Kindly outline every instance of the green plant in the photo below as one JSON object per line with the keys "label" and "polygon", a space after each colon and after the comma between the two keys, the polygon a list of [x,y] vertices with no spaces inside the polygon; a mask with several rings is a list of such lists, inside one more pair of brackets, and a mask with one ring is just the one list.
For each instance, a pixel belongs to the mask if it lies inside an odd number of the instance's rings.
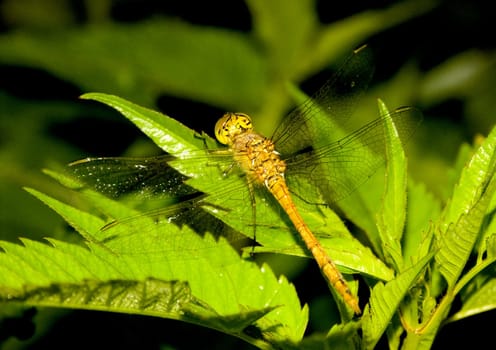
{"label": "green plant", "polygon": [[[419,106],[427,117],[408,150],[410,175],[425,185],[408,180],[407,209],[394,212],[395,235],[386,230],[392,213],[377,218],[370,213],[379,209],[383,189],[382,169],[360,191],[374,190],[339,202],[343,215],[369,236],[357,235],[368,249],[353,238],[332,211],[297,203],[318,233],[333,231],[333,237],[319,236],[344,272],[359,272],[368,283],[360,283],[361,293],[378,281],[389,281],[419,254],[419,236],[408,232],[426,231],[425,239],[449,230],[429,228],[428,223],[441,227],[439,215],[447,202],[454,203],[453,189],[463,170],[480,145],[462,145],[455,166],[451,169],[459,143],[476,132],[487,133],[494,123],[494,58],[490,50],[483,51],[492,40],[484,40],[486,17],[476,15],[491,12],[470,4],[473,11],[451,11],[450,5],[429,0],[399,2],[341,12],[339,2],[322,10],[315,1],[246,1],[247,14],[229,14],[237,22],[251,23],[251,27],[224,28],[225,23],[191,21],[190,17],[154,16],[126,23],[113,16],[112,6],[126,1],[83,2],[87,12],[76,14],[69,0],[44,2],[41,7],[30,0],[4,0],[1,7],[0,60],[1,78],[0,97],[0,239],[12,242],[23,236],[35,240],[46,235],[66,243],[82,238],[65,233],[61,218],[20,187],[28,186],[101,219],[97,209],[108,210],[118,217],[136,216],[128,206],[85,192],[75,195],[39,171],[89,155],[153,154],[151,150],[137,150],[141,143],[123,145],[108,152],[109,137],[100,134],[114,132],[119,113],[103,113],[98,104],[78,103],[75,98],[83,91],[105,91],[154,109],[158,106],[189,124],[219,113],[174,109],[174,102],[158,100],[164,95],[189,99],[227,110],[250,112],[259,131],[271,131],[290,100],[284,83],[289,80],[298,82],[339,61],[340,57],[362,43],[379,44],[378,65],[395,67],[406,58],[407,62],[392,78],[372,87],[370,96],[386,96],[389,105],[412,104]],[[442,276],[432,262],[446,266],[446,261],[432,258],[428,265],[427,280],[414,289],[419,295],[406,298],[387,331],[393,347],[402,341],[400,323],[410,331],[406,344],[413,344],[438,327],[443,312],[436,312],[426,328],[414,323],[429,319],[430,291],[437,301],[445,300],[440,311],[454,306],[444,323],[492,309],[492,265],[478,272],[492,261],[490,240],[486,250],[481,232],[460,280],[443,289]],[[131,297],[134,283],[124,279],[101,282],[77,279],[75,284],[54,285],[42,275],[29,276],[35,284],[24,288],[40,292],[45,286],[45,296],[57,296],[57,287],[75,297],[88,291],[115,290],[118,284]],[[257,227],[257,239],[264,240],[268,251],[306,255],[277,212],[278,221]],[[39,307],[33,343],[46,332],[59,340],[66,334],[58,329],[60,310]],[[134,284],[136,292],[140,286],[162,291],[162,300],[183,300],[178,294],[190,295],[190,285],[151,279]],[[318,347],[325,341],[337,347],[361,325],[353,322],[334,328],[328,338],[315,334],[304,343]],[[98,221],[85,237],[95,248],[116,254],[105,246],[120,243],[107,231],[100,231]],[[27,320],[33,312],[18,312],[17,303],[1,303],[0,341],[11,336],[6,320],[21,313]],[[197,235],[182,245],[214,253],[219,242],[231,253],[228,242],[208,241],[208,235],[202,242]],[[69,137],[70,127],[60,134],[61,127],[84,124],[91,115],[90,131],[77,130],[94,148],[90,149]],[[309,329],[327,330],[338,319],[332,311],[323,315],[311,316]],[[236,318],[226,323],[237,325],[248,338],[263,339],[262,329]],[[455,199],[460,206],[464,196],[485,185],[471,184],[468,174]],[[472,346],[483,341],[478,335],[485,324],[478,324],[476,329],[463,329]],[[488,238],[493,231],[491,203],[481,229]],[[99,337],[87,327],[96,324],[102,314],[90,313],[91,322],[84,325],[84,338]],[[237,255],[218,256],[218,269],[236,265]],[[10,252],[4,277],[12,277],[11,267],[21,262]],[[457,221],[457,209],[450,203],[443,222]],[[451,106],[454,100],[462,103],[444,115],[436,108],[441,105]],[[308,302],[311,315],[316,303],[298,290],[300,302]],[[407,218],[398,254],[398,234],[404,212]],[[122,248],[128,257],[147,251],[130,246]],[[126,341],[120,328],[116,334],[106,333],[111,341]],[[145,218],[127,223],[143,224],[149,236],[154,234]],[[490,176],[491,170],[483,171],[481,166],[472,166],[472,172]],[[368,330],[368,339],[375,340],[382,330]],[[221,329],[226,325],[210,316],[214,328]],[[295,277],[287,266],[275,273]],[[11,252],[27,252],[23,247],[7,245]],[[160,329],[156,334],[168,336],[179,332]],[[207,320],[190,317],[190,321],[207,325]],[[367,107],[353,118],[368,114],[373,108]],[[392,211],[389,199],[380,212]],[[285,263],[289,265],[304,259],[286,258]],[[271,307],[252,313],[253,320]],[[172,249],[153,241],[170,255]],[[432,56],[443,60],[433,68]],[[128,263],[136,277],[140,268]],[[454,123],[438,116],[458,117]],[[427,33],[436,33],[432,40],[424,40]],[[456,338],[447,326],[443,333]],[[357,256],[345,254],[348,246]],[[191,138],[202,146],[205,139]],[[320,23],[332,16],[334,23]],[[99,123],[111,119],[111,127]],[[56,278],[56,266],[48,266]],[[442,249],[433,244],[432,254]],[[147,7],[151,2],[142,1],[139,6]],[[177,297],[167,299],[167,290]],[[19,290],[7,295],[20,297]],[[492,142],[490,136],[485,143],[487,149]],[[80,334],[80,326],[69,327]],[[82,249],[83,262],[89,254]],[[214,7],[211,12],[227,13]],[[121,135],[112,134],[112,143]],[[437,23],[443,23],[444,36]],[[141,324],[142,317],[131,317]],[[415,299],[424,304],[415,307]],[[332,300],[326,293],[321,299]],[[206,19],[212,13],[201,13]],[[168,321],[159,320],[160,327]],[[172,247],[182,247],[173,241]]]}
{"label": "green plant", "polygon": [[[406,159],[391,124],[388,128],[388,160],[384,185],[375,191],[359,191],[340,203],[345,214],[366,231],[374,253],[352,238],[347,230],[330,210],[321,207],[319,213],[304,207],[302,213],[311,226],[333,227],[331,237],[321,237],[324,245],[342,268],[363,274],[371,290],[362,318],[352,319],[342,313],[342,323],[332,326],[327,335],[302,338],[308,319],[308,308],[301,305],[294,288],[284,277],[276,278],[268,265],[259,266],[239,256],[228,241],[207,226],[203,236],[186,227],[156,225],[149,216],[135,216],[137,212],[128,206],[83,189],[79,198],[88,210],[79,209],[32,189],[27,190],[63,216],[84,238],[86,247],[53,239],[48,244],[22,239],[22,245],[1,242],[4,252],[0,256],[0,294],[3,301],[30,305],[103,310],[177,319],[216,329],[241,338],[261,348],[282,347],[321,348],[326,344],[330,346],[373,348],[385,332],[391,348],[397,348],[404,333],[403,348],[429,348],[442,322],[459,319],[491,308],[494,303],[491,291],[494,279],[491,265],[495,260],[494,210],[496,185],[494,148],[496,144],[495,130],[479,145],[463,148],[459,158],[458,177],[450,201],[443,207],[420,185],[407,180]],[[117,109],[164,149],[177,152],[197,152],[208,141],[168,117],[113,96],[100,94],[86,94],[84,98],[99,100]],[[263,245],[259,250],[308,255],[294,242],[294,234],[280,228],[260,226],[256,236]],[[210,175],[197,178],[195,185],[211,186],[212,172],[219,172],[219,168],[199,165],[196,170],[199,175],[210,169]],[[111,217],[125,219],[112,229],[100,230],[106,222],[97,214],[102,212]],[[60,173],[46,172],[71,188],[78,188],[78,184]],[[454,297],[462,295],[463,307],[447,319]],[[360,212],[357,201],[369,209],[380,208],[376,215]],[[375,230],[367,231],[367,221],[375,221]],[[227,204],[239,219],[238,207]],[[387,113],[385,106],[380,104],[381,114]],[[371,180],[381,182],[382,173]]]}

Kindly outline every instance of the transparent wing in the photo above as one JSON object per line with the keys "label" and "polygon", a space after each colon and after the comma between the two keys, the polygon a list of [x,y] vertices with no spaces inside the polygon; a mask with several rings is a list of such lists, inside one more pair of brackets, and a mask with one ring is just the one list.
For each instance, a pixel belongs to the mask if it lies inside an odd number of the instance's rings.
{"label": "transparent wing", "polygon": [[[275,131],[272,138],[279,152],[284,155],[291,155],[313,145],[323,135],[327,139],[333,135],[332,125],[343,125],[351,116],[360,98],[370,83],[374,69],[372,62],[372,54],[370,49],[366,47],[361,47],[352,54],[330,80],[325,83],[313,96],[301,105],[295,108],[281,123]],[[317,114],[323,112],[329,116],[329,121],[333,121],[329,125],[316,127],[311,121]],[[322,131],[322,127],[329,129]]]}
{"label": "transparent wing", "polygon": [[333,203],[349,195],[369,178],[385,161],[385,146],[386,138],[384,126],[384,118],[391,118],[395,125],[399,136],[403,143],[409,140],[417,128],[422,119],[422,113],[413,107],[404,107],[371,122],[345,137],[337,141],[316,149],[310,148],[305,152],[286,159],[288,181],[291,181],[291,177],[303,177],[319,188],[328,204]]}
{"label": "transparent wing", "polygon": [[[207,230],[213,233],[223,232],[227,222],[248,237],[253,238],[254,225],[259,222],[267,225],[276,222],[279,217],[266,212],[273,211],[274,204],[270,204],[270,194],[263,188],[256,188],[259,199],[256,204],[260,207],[254,212],[248,187],[246,176],[234,165],[232,155],[223,149],[205,152],[199,152],[190,158],[180,159],[166,155],[148,158],[90,158],[70,163],[69,172],[82,182],[85,187],[93,189],[110,198],[118,198],[129,195],[136,196],[137,203],[132,203],[132,208],[139,207],[137,211],[127,211],[117,217],[112,213],[103,209],[112,221],[102,228],[102,237],[112,237],[112,241],[123,234],[125,227],[139,233],[166,230],[167,225],[188,226],[198,233]],[[177,172],[176,167],[193,176],[189,177]],[[171,196],[177,197],[173,202],[160,200]],[[273,220],[267,223],[269,216]],[[257,219],[252,214],[259,214]],[[125,236],[132,237],[126,232]]]}
{"label": "transparent wing", "polygon": [[199,191],[185,183],[190,177],[179,172],[172,164],[183,165],[179,168],[185,169],[192,177],[201,176],[201,171],[207,163],[212,165],[230,163],[234,162],[231,155],[220,148],[219,150],[206,150],[192,154],[186,159],[179,159],[169,155],[140,158],[111,157],[88,158],[69,163],[68,172],[79,180],[82,184],[99,192],[111,198],[118,198],[124,195],[130,195],[147,199],[151,198],[188,196]]}
{"label": "transparent wing", "polygon": [[[239,247],[243,240],[253,232],[253,226],[246,225],[245,236],[235,231],[214,215],[213,211],[220,217],[231,215],[229,206],[237,205],[237,215],[248,215],[252,223],[250,206],[243,189],[247,184],[237,176],[225,177],[222,173],[222,169],[214,165],[208,167],[212,174],[217,173],[217,178],[211,178],[209,174],[203,175],[214,182],[201,190],[214,193],[210,196],[185,183],[190,178],[178,172],[170,163],[179,161],[190,172],[192,168],[201,171],[197,164],[213,163],[217,160],[225,163],[228,158],[232,164],[232,155],[229,159],[222,151],[215,150],[210,152],[199,152],[190,158],[180,160],[168,155],[146,158],[88,158],[71,163],[67,171],[74,176],[87,188],[93,189],[108,197],[118,199],[122,196],[135,196],[139,203],[146,201],[151,206],[143,211],[130,209],[122,212],[108,212],[104,209],[111,221],[96,233],[94,241],[117,254],[152,256],[156,250],[157,257],[167,252],[168,257],[176,255],[179,260],[182,256],[177,250],[190,252],[186,256],[200,248],[183,242],[184,238],[173,226],[180,228],[186,226],[201,235],[208,232],[216,238],[223,237],[233,245]],[[141,251],[136,242],[155,240],[156,245],[149,244],[146,251]],[[163,205],[162,199],[169,196],[179,197],[176,204]],[[89,200],[94,200],[91,194]]]}
{"label": "transparent wing", "polygon": [[183,182],[188,178],[178,172],[167,163],[175,158],[168,156],[157,156],[159,157],[141,158],[119,158],[115,157],[93,158],[87,158],[69,164],[68,171],[84,184],[93,189],[112,198],[117,198],[125,194],[134,193],[147,196],[167,194],[173,196],[182,196],[197,192]]}

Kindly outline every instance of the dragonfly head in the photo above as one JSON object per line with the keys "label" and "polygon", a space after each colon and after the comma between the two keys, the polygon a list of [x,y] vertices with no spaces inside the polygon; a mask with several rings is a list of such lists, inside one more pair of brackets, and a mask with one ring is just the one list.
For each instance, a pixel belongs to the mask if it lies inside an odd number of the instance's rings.
{"label": "dragonfly head", "polygon": [[234,142],[234,138],[238,135],[252,130],[253,128],[250,117],[246,114],[242,113],[236,113],[228,112],[223,115],[217,122],[215,126],[215,133],[217,140],[221,143],[226,145],[230,145]]}

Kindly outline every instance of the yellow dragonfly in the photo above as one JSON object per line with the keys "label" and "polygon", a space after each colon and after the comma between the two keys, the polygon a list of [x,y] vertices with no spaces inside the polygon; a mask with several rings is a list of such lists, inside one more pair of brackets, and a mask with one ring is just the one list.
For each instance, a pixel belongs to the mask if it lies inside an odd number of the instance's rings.
{"label": "yellow dragonfly", "polygon": [[[409,139],[422,117],[414,108],[401,108],[390,114],[377,119],[350,133],[343,129],[352,112],[357,100],[369,84],[373,70],[367,50],[362,47],[354,52],[340,70],[310,99],[292,111],[276,130],[271,139],[254,132],[250,117],[243,113],[226,113],[215,125],[216,140],[229,148],[211,150],[179,159],[168,155],[150,158],[87,158],[70,164],[73,173],[84,183],[105,194],[115,197],[127,192],[175,195],[179,197],[188,196],[181,208],[208,205],[208,197],[186,183],[189,178],[173,169],[173,162],[186,163],[190,160],[212,162],[227,156],[232,160],[229,169],[218,169],[228,176],[236,167],[246,178],[252,203],[255,197],[252,192],[257,188],[264,188],[270,192],[285,212],[318,264],[324,277],[356,314],[361,312],[357,298],[351,291],[342,275],[301,216],[294,202],[286,181],[300,177],[316,186],[327,204],[333,203],[347,196],[370,177],[384,162],[385,141],[384,118],[391,118],[402,140]],[[159,214],[167,216],[169,222],[177,220],[183,214],[177,214],[179,206],[175,206],[173,211],[165,207]],[[214,185],[226,196],[232,196],[237,191],[221,183]],[[328,123],[315,125],[315,116],[320,113],[329,114]],[[254,228],[257,223],[253,208]],[[305,194],[298,194],[302,198],[306,198]]]}

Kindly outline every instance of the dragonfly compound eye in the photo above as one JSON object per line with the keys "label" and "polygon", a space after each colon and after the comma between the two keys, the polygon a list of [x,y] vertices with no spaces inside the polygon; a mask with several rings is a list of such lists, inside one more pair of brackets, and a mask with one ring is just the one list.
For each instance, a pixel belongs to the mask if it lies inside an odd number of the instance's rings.
{"label": "dragonfly compound eye", "polygon": [[223,115],[217,122],[215,128],[215,134],[218,141],[223,144],[229,145],[233,143],[234,138],[238,135],[248,131],[251,131],[253,127],[252,128],[251,118],[247,115],[243,113],[232,113],[230,112]]}

